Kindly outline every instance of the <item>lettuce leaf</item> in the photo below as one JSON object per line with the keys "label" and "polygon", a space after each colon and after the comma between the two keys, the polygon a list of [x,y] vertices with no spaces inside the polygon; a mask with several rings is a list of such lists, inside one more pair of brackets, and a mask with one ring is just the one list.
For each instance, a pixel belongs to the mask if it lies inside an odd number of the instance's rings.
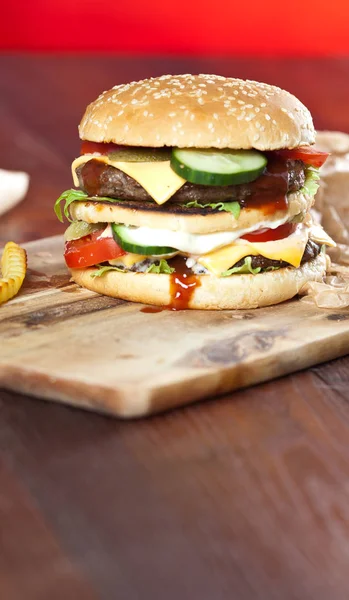
{"label": "lettuce leaf", "polygon": [[63,212],[68,221],[72,222],[69,212],[69,207],[72,202],[79,201],[84,201],[88,199],[91,201],[116,202],[118,202],[121,200],[108,197],[89,197],[86,193],[81,190],[75,189],[65,190],[61,195],[56,201],[54,207],[54,211],[58,219],[63,223],[63,217],[62,213],[61,202],[65,201]]}
{"label": "lettuce leaf", "polygon": [[257,274],[261,271],[261,267],[253,268],[252,265],[252,258],[252,256],[245,257],[244,262],[241,266],[233,267],[221,273],[221,276],[224,277],[229,276],[235,274]]}
{"label": "lettuce leaf", "polygon": [[80,190],[71,189],[64,191],[56,201],[54,207],[54,211],[58,219],[63,223],[63,217],[61,205],[61,201],[65,201],[63,212],[65,217],[70,221],[71,221],[68,209],[70,204],[75,201],[84,200],[88,197],[86,193]]}
{"label": "lettuce leaf", "polygon": [[121,272],[125,272],[125,269],[117,268],[119,267],[109,265],[105,266],[99,265],[95,265],[99,268],[92,272],[90,276],[93,278],[102,276],[107,272],[111,270],[115,270]]}
{"label": "lettuce leaf", "polygon": [[316,193],[319,187],[320,177],[319,169],[315,167],[307,167],[305,175],[305,182],[303,186],[300,191],[310,196],[315,196]]}
{"label": "lettuce leaf", "polygon": [[235,219],[238,220],[241,210],[240,204],[236,201],[205,204],[202,204],[196,201],[192,201],[185,204],[188,208],[201,208],[205,209],[205,208],[209,207],[213,209],[218,209],[219,211],[223,211],[232,213]]}
{"label": "lettuce leaf", "polygon": [[271,266],[264,268],[259,267],[253,268],[252,265],[252,256],[248,256],[244,258],[244,262],[241,266],[233,267],[228,270],[221,273],[221,276],[224,277],[229,276],[235,274],[253,274],[255,275],[261,272],[265,272],[277,270],[281,267]]}
{"label": "lettuce leaf", "polygon": [[[169,274],[174,273],[175,269],[169,266],[169,265],[165,259],[161,259],[158,264],[154,263],[147,268],[146,273],[165,274]],[[92,272],[90,276],[94,278],[103,276],[108,271],[114,270],[125,273],[130,271],[129,270],[110,265],[96,265],[97,269]]]}
{"label": "lettuce leaf", "polygon": [[158,264],[154,263],[148,267],[149,268],[145,271],[148,273],[163,274],[169,274],[174,273],[175,269],[169,266],[169,265],[165,259],[161,259],[159,263]]}

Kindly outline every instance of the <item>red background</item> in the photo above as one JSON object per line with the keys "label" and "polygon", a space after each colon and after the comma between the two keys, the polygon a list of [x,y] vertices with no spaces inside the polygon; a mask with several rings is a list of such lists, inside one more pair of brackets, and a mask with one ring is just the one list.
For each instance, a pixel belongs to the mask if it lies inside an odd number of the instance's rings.
{"label": "red background", "polygon": [[279,0],[212,0],[208,2],[201,0],[131,0],[127,1],[105,0],[7,0],[1,10],[0,33],[0,50],[109,51],[133,53],[220,54],[249,55],[340,55],[349,54],[349,0],[335,0],[328,2],[321,0],[294,0],[290,2]]}

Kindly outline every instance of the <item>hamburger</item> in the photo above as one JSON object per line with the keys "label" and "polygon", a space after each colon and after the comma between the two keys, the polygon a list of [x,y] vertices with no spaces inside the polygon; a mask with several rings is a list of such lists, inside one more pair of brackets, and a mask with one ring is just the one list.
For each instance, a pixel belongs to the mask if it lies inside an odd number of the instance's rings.
{"label": "hamburger", "polygon": [[328,154],[314,150],[315,132],[310,112],[297,98],[280,88],[262,83],[212,75],[166,75],[116,86],[102,94],[88,106],[80,124],[81,155],[72,162],[72,172],[75,189],[65,191],[55,203],[56,214],[62,220],[64,214],[71,223],[65,233],[65,260],[76,283],[93,291],[117,298],[176,309],[240,309],[272,305],[294,297],[307,282],[322,279],[326,269],[325,247],[335,245],[322,228],[314,223],[310,212],[318,186],[319,170]]}

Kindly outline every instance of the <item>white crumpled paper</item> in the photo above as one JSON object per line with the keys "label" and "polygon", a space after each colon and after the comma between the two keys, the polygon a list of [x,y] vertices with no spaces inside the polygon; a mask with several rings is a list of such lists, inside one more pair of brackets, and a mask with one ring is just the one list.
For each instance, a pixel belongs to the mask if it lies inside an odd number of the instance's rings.
{"label": "white crumpled paper", "polygon": [[23,200],[27,192],[29,184],[29,176],[27,173],[18,171],[9,171],[0,169],[0,216],[7,212]]}
{"label": "white crumpled paper", "polygon": [[323,282],[311,282],[304,287],[301,292],[306,295],[302,298],[303,302],[315,303],[320,308],[344,308],[349,306],[349,135],[341,132],[318,131],[316,141],[316,148],[332,153],[320,171],[321,177],[319,190],[316,196],[315,206],[316,214],[325,230],[334,240],[337,244],[336,248],[326,249],[332,261]]}

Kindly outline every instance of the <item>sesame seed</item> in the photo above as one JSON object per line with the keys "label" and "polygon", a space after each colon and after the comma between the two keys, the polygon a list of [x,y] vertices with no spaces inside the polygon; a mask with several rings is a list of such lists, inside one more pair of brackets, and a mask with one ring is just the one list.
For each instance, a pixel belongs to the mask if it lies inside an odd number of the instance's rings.
{"label": "sesame seed", "polygon": [[255,134],[253,138],[253,141],[258,141],[260,137],[260,135],[259,134]]}
{"label": "sesame seed", "polygon": [[265,114],[264,116],[266,120],[270,121],[271,119],[270,115],[269,114]]}

